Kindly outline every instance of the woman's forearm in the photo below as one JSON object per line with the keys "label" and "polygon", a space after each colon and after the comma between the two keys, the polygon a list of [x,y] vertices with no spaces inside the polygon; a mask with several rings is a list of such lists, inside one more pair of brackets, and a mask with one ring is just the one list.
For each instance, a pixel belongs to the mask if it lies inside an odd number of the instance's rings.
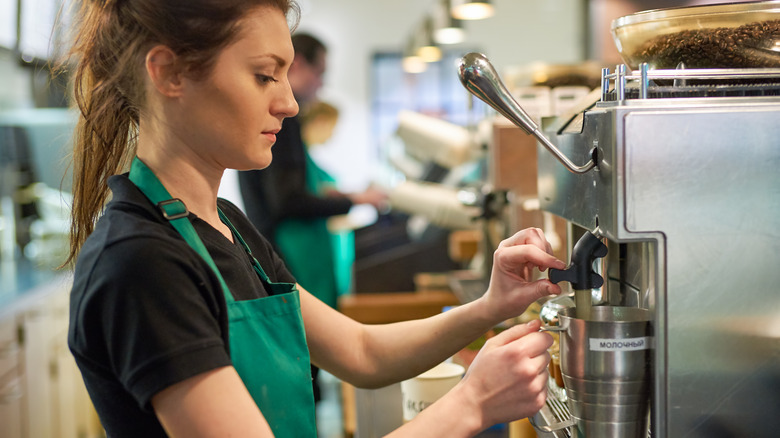
{"label": "woman's forearm", "polygon": [[465,305],[456,307],[446,312],[428,318],[381,325],[363,325],[362,347],[365,354],[365,367],[356,385],[362,387],[373,388],[380,387],[416,376],[448,358],[484,334],[502,320],[494,315],[489,315],[481,299]]}
{"label": "woman's forearm", "polygon": [[300,287],[301,293],[301,305],[305,323],[307,341],[313,363],[356,387],[369,388],[378,388],[418,375],[446,359],[485,333],[503,319],[488,311],[483,298],[429,318],[378,325],[361,324],[330,308]]}

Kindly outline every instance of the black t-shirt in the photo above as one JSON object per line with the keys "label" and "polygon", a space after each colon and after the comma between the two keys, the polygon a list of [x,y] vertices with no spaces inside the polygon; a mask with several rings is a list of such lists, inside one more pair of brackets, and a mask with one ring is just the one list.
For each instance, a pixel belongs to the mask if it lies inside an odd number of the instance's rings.
{"label": "black t-shirt", "polygon": [[[220,367],[230,365],[227,312],[223,291],[213,271],[126,176],[113,176],[108,182],[114,196],[82,249],[76,266],[70,306],[69,346],[80,369],[89,393],[105,429],[111,437],[166,436],[151,407],[150,400],[159,391],[193,376]],[[268,295],[240,244],[232,242],[204,221],[191,214],[190,219],[236,300],[260,298]],[[240,210],[228,201],[219,200],[220,207],[246,241],[271,281],[295,283],[294,279],[265,238],[260,235]],[[262,367],[262,358],[258,358],[258,367]]]}

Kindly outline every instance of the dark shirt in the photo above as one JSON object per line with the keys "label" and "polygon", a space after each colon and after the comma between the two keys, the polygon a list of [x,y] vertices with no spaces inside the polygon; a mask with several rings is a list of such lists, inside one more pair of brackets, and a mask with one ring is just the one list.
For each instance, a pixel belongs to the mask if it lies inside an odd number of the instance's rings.
{"label": "dark shirt", "polygon": [[239,172],[239,183],[246,214],[261,233],[273,242],[276,225],[282,220],[293,218],[301,219],[324,218],[348,213],[353,203],[346,197],[321,197],[307,191],[306,180],[306,147],[302,141],[300,121],[297,116],[285,120],[272,149],[273,153],[272,163],[266,169]]}
{"label": "dark shirt", "polygon": [[[150,405],[151,398],[161,390],[201,373],[231,364],[229,349],[227,312],[224,295],[217,277],[203,259],[194,251],[127,177],[113,176],[108,182],[114,197],[83,247],[76,266],[70,308],[69,346],[81,371],[88,391],[105,429],[111,437],[166,436]],[[254,271],[246,252],[204,221],[190,213],[190,219],[221,273],[236,300],[261,298],[269,294]],[[296,282],[281,260],[238,208],[223,199],[218,204],[245,240],[272,282]],[[258,358],[258,366],[262,367],[262,358]]]}

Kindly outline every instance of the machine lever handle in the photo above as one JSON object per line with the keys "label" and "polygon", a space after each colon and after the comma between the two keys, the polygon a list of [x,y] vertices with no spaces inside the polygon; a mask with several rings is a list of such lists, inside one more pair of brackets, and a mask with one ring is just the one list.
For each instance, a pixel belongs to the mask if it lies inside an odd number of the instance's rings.
{"label": "machine lever handle", "polygon": [[596,165],[595,156],[595,148],[591,153],[591,158],[584,166],[577,166],[543,135],[534,121],[520,106],[508,91],[490,62],[483,54],[473,52],[467,54],[461,58],[458,69],[460,79],[465,88],[477,97],[485,102],[528,134],[533,135],[572,173],[581,174],[590,170]]}
{"label": "machine lever handle", "polygon": [[602,277],[593,270],[593,262],[596,258],[600,258],[606,256],[608,249],[601,240],[592,233],[588,231],[579,239],[572,250],[571,263],[566,269],[562,270],[551,268],[549,269],[548,278],[553,283],[557,283],[561,281],[566,281],[570,282],[574,290],[586,290],[601,287],[604,282]]}

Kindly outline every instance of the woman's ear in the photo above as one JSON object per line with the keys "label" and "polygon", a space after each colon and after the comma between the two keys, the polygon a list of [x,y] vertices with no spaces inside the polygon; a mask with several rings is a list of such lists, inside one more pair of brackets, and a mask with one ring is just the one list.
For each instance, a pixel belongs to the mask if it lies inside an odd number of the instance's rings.
{"label": "woman's ear", "polygon": [[150,79],[155,88],[162,94],[168,97],[175,97],[179,96],[182,90],[182,81],[180,67],[177,62],[176,54],[168,47],[164,45],[157,45],[147,52],[145,60],[145,68]]}

